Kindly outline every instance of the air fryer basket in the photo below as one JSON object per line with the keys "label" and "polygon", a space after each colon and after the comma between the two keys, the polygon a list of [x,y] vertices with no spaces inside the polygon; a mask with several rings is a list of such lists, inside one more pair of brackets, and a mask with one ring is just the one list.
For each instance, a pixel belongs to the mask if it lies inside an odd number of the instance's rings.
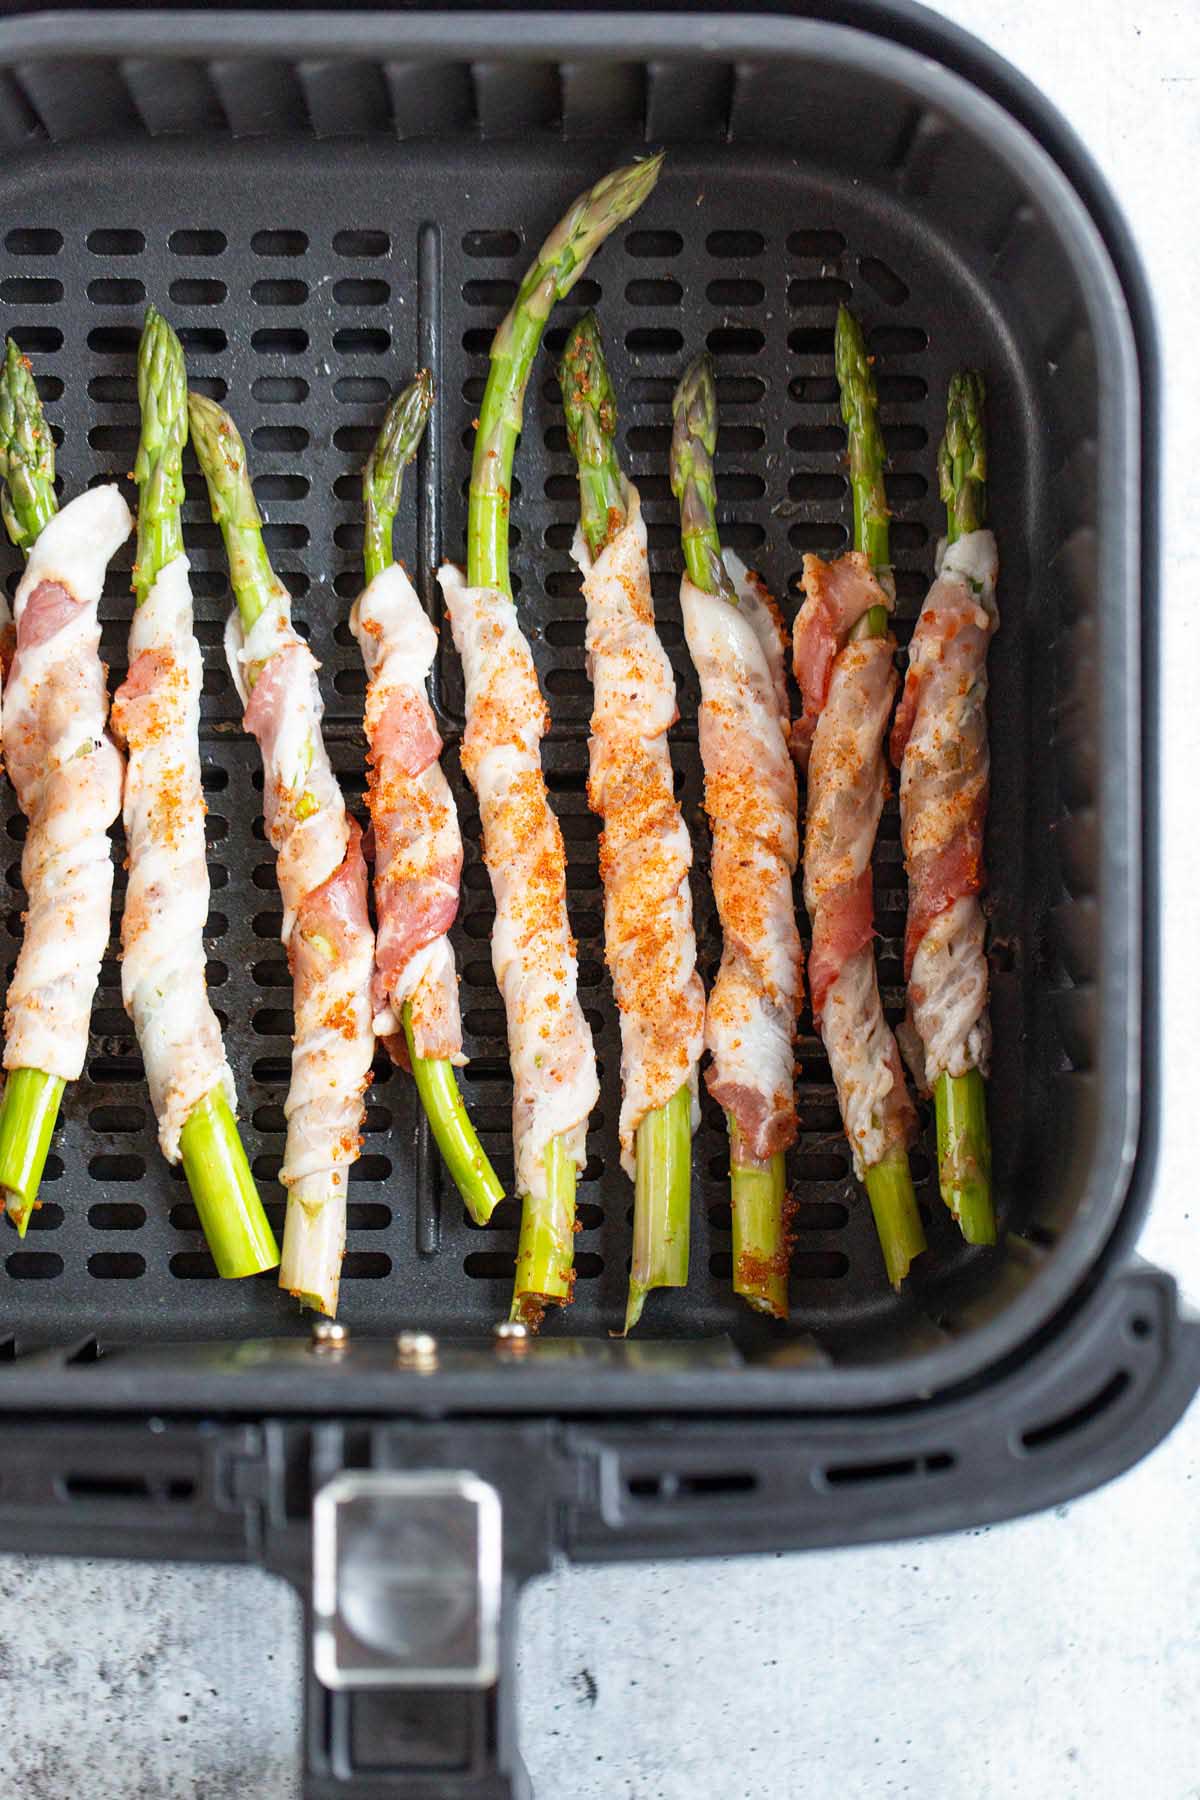
{"label": "air fryer basket", "polygon": [[[181,1178],[162,1163],[113,953],[102,974],[87,1072],[71,1090],[29,1237],[0,1244],[0,1400],[11,1445],[0,1512],[33,1545],[262,1558],[304,1583],[310,1495],[338,1468],[469,1467],[524,1504],[504,1514],[509,1579],[542,1565],[556,1543],[586,1556],[849,1540],[996,1517],[1094,1483],[1154,1442],[1194,1389],[1200,1355],[1166,1277],[1127,1265],[1154,1149],[1153,870],[1147,864],[1146,521],[1152,524],[1155,370],[1139,275],[1109,202],[1058,120],[984,53],[913,8],[868,8],[864,30],[782,16],[520,15],[61,16],[0,25],[0,320],[31,356],[57,437],[63,493],[128,472],[137,437],[134,355],[145,301],[161,304],[181,334],[194,384],[229,404],[247,438],[271,551],[321,663],[332,755],[353,807],[363,805],[362,670],[346,621],[360,578],[359,470],[389,392],[422,363],[435,372],[439,402],[399,520],[398,545],[436,613],[435,561],[462,553],[472,432],[491,337],[534,247],[574,193],[613,163],[654,144],[670,152],[660,186],[557,313],[531,385],[512,509],[513,580],[554,720],[545,761],[570,860],[570,906],[604,1083],[581,1187],[575,1306],[521,1359],[492,1346],[516,1249],[516,1202],[476,1230],[445,1184],[408,1080],[380,1062],[352,1190],[342,1309],[352,1347],[314,1357],[302,1322],[270,1282],[217,1282]],[[693,676],[678,613],[679,540],[666,472],[670,393],[686,358],[707,344],[719,369],[721,530],[793,612],[802,553],[843,547],[850,513],[831,359],[837,301],[851,299],[866,324],[883,402],[902,640],[927,586],[941,516],[933,464],[949,372],[972,362],[989,378],[993,519],[1002,548],[1002,629],[992,652],[991,946],[996,1055],[991,1101],[1003,1243],[995,1253],[966,1248],[938,1202],[928,1133],[915,1161],[931,1252],[901,1299],[886,1288],[867,1206],[853,1184],[827,1066],[805,1022],[791,1325],[776,1328],[733,1303],[724,1127],[709,1105],[696,1141],[692,1282],[647,1306],[647,1341],[610,1342],[623,1310],[632,1196],[616,1157],[618,1026],[602,957],[596,830],[584,793],[588,707],[579,583],[568,554],[577,501],[553,359],[581,307],[598,306],[621,407],[621,450],[644,496],[658,615],[681,689],[674,761],[697,852],[696,907],[704,973],[720,954],[707,876]],[[226,1024],[254,1166],[276,1211],[291,1020],[256,750],[244,737],[219,643],[229,599],[223,554],[193,466],[185,518],[206,670],[203,745],[213,884],[209,984]],[[492,911],[474,803],[458,768],[462,675],[444,632],[435,692],[468,845],[459,949],[472,1111],[503,1175],[511,1176],[503,1019],[487,952]],[[314,1792],[342,1792],[374,1727],[314,1689],[308,1737]],[[898,1010],[904,894],[895,814],[887,813],[876,859],[881,981]],[[477,1704],[455,1791],[509,1793],[507,1728],[486,1695]],[[129,553],[112,572],[102,614],[112,683],[124,670]],[[19,817],[6,790],[9,907],[0,944],[10,964],[20,935]],[[436,1360],[397,1368],[390,1334],[417,1327],[437,1335]],[[390,1738],[393,1775],[370,1792],[426,1792]],[[48,1428],[20,1421],[25,1408],[73,1416]]]}

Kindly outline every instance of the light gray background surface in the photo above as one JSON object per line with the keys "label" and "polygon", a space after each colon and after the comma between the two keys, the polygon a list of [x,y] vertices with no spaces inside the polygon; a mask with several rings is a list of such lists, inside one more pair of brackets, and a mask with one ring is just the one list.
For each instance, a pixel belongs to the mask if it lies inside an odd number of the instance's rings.
{"label": "light gray background surface", "polygon": [[[1040,1518],[948,1539],[838,1553],[558,1572],[531,1590],[522,1609],[521,1744],[540,1794],[572,1800],[1011,1800],[1200,1800],[1200,1408],[1157,1454],[1107,1490]],[[1090,147],[1134,225],[1156,297],[1166,366],[1163,671],[1165,1124],[1157,1204],[1142,1245],[1200,1300],[1194,1189],[1200,1154],[1200,1111],[1194,1094],[1200,967],[1194,944],[1200,868],[1200,298],[1195,202],[1200,156],[1200,9],[1193,0],[1056,0],[953,0],[939,9],[989,42],[1046,90]],[[296,1604],[284,1589],[254,1572],[26,1559],[0,1555],[0,1795],[16,1800],[296,1800],[301,1652]]]}

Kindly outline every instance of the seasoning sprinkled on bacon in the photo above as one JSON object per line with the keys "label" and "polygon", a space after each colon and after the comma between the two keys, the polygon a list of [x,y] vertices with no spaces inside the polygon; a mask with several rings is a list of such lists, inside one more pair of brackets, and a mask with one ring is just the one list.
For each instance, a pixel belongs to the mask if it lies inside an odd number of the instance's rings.
{"label": "seasoning sprinkled on bacon", "polygon": [[835,364],[848,447],[854,514],[854,550],[831,564],[811,555],[804,557],[804,599],[793,633],[794,666],[805,704],[793,745],[808,774],[804,880],[812,937],[809,969],[814,1015],[826,1050],[856,1174],[867,1188],[888,1278],[898,1288],[925,1242],[907,1158],[917,1122],[894,1035],[883,1014],[873,947],[872,853],[888,785],[882,744],[896,689],[889,618],[894,592],[889,563],[889,519],[884,482],[885,449],[879,425],[874,377],[861,328],[846,307],[840,307],[835,334]]}
{"label": "seasoning sprinkled on bacon", "polygon": [[[892,635],[849,640],[849,632],[882,591],[873,577],[863,582],[854,570],[854,589],[864,602],[860,615],[843,614],[822,704],[811,712],[804,867],[806,903],[813,931],[809,967],[813,1013],[828,1054],[857,1175],[861,1179],[893,1149],[908,1147],[916,1121],[905,1086],[892,1032],[884,1019],[875,971],[871,858],[887,785],[882,743],[897,686]],[[823,609],[828,565],[810,554],[804,558],[805,601],[794,628],[798,660],[812,639],[809,609]]]}
{"label": "seasoning sprinkled on bacon", "polygon": [[788,746],[789,721],[783,629],[777,609],[762,583],[730,552],[722,552],[716,520],[717,397],[711,358],[703,354],[690,365],[674,395],[670,478],[679,506],[685,569],[680,598],[688,647],[700,681],[699,743],[705,775],[705,805],[712,829],[711,878],[723,935],[722,959],[708,1002],[704,1039],[713,1059],[706,1078],[710,1091],[726,1112],[730,1135],[734,1288],[756,1311],[787,1317],[789,1251],[785,1153],[797,1136],[793,1043],[803,987],[803,964],[791,890],[798,850],[796,781]]}
{"label": "seasoning sprinkled on bacon", "polygon": [[4,1066],[8,1070],[36,1070],[68,1081],[84,1069],[92,1001],[109,932],[113,873],[108,831],[120,809],[124,763],[106,728],[108,705],[97,609],[108,561],[131,532],[131,515],[116,486],[106,485],[81,494],[48,521],[35,542],[15,598],[16,648],[4,694],[4,761],[29,824],[22,856],[22,878],[28,895],[24,936],[7,1002]]}
{"label": "seasoning sprinkled on bacon", "polygon": [[987,654],[998,620],[996,597],[998,558],[994,535],[984,528],[986,484],[982,378],[967,371],[952,378],[946,432],[938,455],[941,492],[947,507],[948,540],[939,547],[937,573],[912,636],[904,693],[892,734],[891,755],[899,769],[902,836],[910,894],[904,956],[909,1010],[901,1041],[919,1087],[934,1094],[937,1109],[940,1189],[969,1243],[994,1243],[996,1230],[990,1187],[990,1149],[984,1085],[990,1054],[985,924],[980,898],[985,882],[983,838],[988,800]]}
{"label": "seasoning sprinkled on bacon", "polygon": [[540,761],[540,741],[549,723],[528,644],[520,630],[513,601],[496,588],[468,587],[456,566],[444,564],[438,576],[465,675],[467,724],[462,749],[463,767],[479,800],[485,858],[497,907],[491,952],[497,982],[504,999],[514,1084],[513,1129],[517,1185],[522,1196],[547,1197],[546,1152],[559,1137],[577,1170],[585,1166],[587,1121],[599,1093],[593,1041],[577,996],[577,963],[567,915],[565,854],[560,829],[550,807]]}
{"label": "seasoning sprinkled on bacon", "polygon": [[375,892],[378,924],[376,945],[375,1032],[403,1044],[402,1008],[408,1001],[416,1055],[464,1064],[456,969],[447,934],[457,914],[463,849],[454,801],[439,761],[442,743],[425,690],[438,639],[402,567],[395,562],[377,574],[356,603],[350,620],[369,676],[365,715],[370,774],[368,798],[375,839]]}
{"label": "seasoning sprinkled on bacon", "polygon": [[371,1004],[374,939],[367,912],[366,874],[359,827],[348,816],[322,734],[323,707],[314,656],[291,624],[289,600],[267,557],[242,442],[231,419],[214,403],[193,393],[189,399],[193,443],[207,481],[214,518],[223,528],[237,607],[225,632],[228,662],[245,709],[244,726],[258,741],[263,763],[265,824],[276,855],[276,876],[283,904],[282,936],[293,977],[294,1032],[291,1077],[286,1105],[287,1137],[280,1179],[289,1191],[279,1285],[326,1315],[335,1313],[345,1238],[348,1174],[360,1151],[364,1101],[374,1050]]}
{"label": "seasoning sprinkled on bacon", "polygon": [[187,558],[180,555],[163,568],[133,617],[129,638],[130,669],[113,702],[113,725],[128,750],[123,814],[129,855],[129,877],[122,917],[122,994],[138,1037],[164,1155],[173,1163],[179,1160],[181,1133],[194,1109],[220,1088],[233,1108],[236,1096],[218,1022],[206,995],[204,934],[209,898],[198,732],[203,663],[193,630]]}

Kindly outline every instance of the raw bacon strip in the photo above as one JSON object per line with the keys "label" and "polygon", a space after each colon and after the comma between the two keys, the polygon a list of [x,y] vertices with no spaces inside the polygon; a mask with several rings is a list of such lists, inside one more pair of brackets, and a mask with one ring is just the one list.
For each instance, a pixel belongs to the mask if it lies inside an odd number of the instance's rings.
{"label": "raw bacon strip", "polygon": [[203,934],[208,914],[209,890],[198,735],[203,660],[193,632],[188,560],[180,555],[163,568],[135,614],[129,635],[130,668],[112,703],[113,726],[128,751],[123,810],[130,872],[122,920],[122,993],[140,1045],[163,1152],[171,1163],[179,1159],[181,1130],[195,1108],[219,1087],[235,1108],[236,1094],[217,1019],[207,998]]}
{"label": "raw bacon strip", "polygon": [[91,1005],[109,930],[113,873],[108,830],[120,810],[124,761],[106,729],[108,703],[97,610],[107,563],[132,530],[130,512],[115,485],[104,485],[77,497],[47,522],[32,547],[15,599],[16,647],[5,691],[3,733],[6,766],[29,825],[22,858],[22,875],[28,896],[24,936],[8,998],[4,1065],[7,1070],[32,1069],[70,1081],[80,1075],[85,1061]]}
{"label": "raw bacon strip", "polygon": [[375,955],[374,1030],[393,1046],[403,1046],[401,1007],[410,1001],[414,1048],[420,1058],[464,1064],[456,967],[447,935],[457,914],[463,851],[454,799],[438,761],[443,746],[425,690],[436,651],[437,635],[400,564],[392,564],[374,577],[355,605],[350,618],[369,676],[365,715],[370,771],[368,796],[375,841],[375,892],[378,924]]}
{"label": "raw bacon strip", "polygon": [[704,1040],[713,1060],[706,1078],[710,1093],[735,1119],[746,1156],[763,1163],[796,1141],[793,1040],[804,980],[791,886],[798,855],[796,777],[788,751],[788,712],[782,630],[777,611],[759,580],[728,550],[723,559],[738,594],[738,605],[683,578],[681,596],[686,638],[701,683],[700,746],[705,772],[705,804],[712,827],[711,878],[723,932],[723,957],[708,1003]]}
{"label": "raw bacon strip", "polygon": [[830,563],[812,554],[804,558],[804,584],[806,600],[794,624],[793,653],[794,672],[802,694],[802,715],[792,727],[793,750],[802,768],[807,768],[813,735],[828,696],[836,658],[856,622],[874,605],[890,609],[894,598],[884,587],[864,552],[848,552]]}
{"label": "raw bacon strip", "polygon": [[[319,1296],[324,1311],[336,1311],[339,1261],[344,1243],[348,1172],[361,1147],[360,1129],[374,1048],[370,996],[375,944],[367,912],[366,873],[359,828],[348,816],[321,733],[323,711],[314,656],[292,628],[284,605],[267,606],[246,635],[235,611],[226,630],[230,666],[246,704],[244,726],[259,742],[264,767],[264,810],[268,834],[277,854],[277,877],[284,907],[282,936],[292,972],[295,1021],[285,1154],[279,1180],[290,1190],[280,1282],[290,1287],[303,1234],[305,1267],[324,1269],[331,1286]],[[247,672],[255,672],[254,688],[247,692]]]}
{"label": "raw bacon strip", "polygon": [[831,565],[810,554],[804,560],[805,600],[794,630],[797,678],[804,693],[808,764],[808,797],[805,842],[805,899],[812,926],[810,980],[814,1017],[823,1037],[858,1178],[893,1149],[910,1143],[916,1125],[894,1036],[884,1019],[875,970],[871,857],[886,790],[883,740],[896,689],[892,635],[848,641],[851,630],[868,608],[889,602],[865,557],[854,553]]}
{"label": "raw bacon strip", "polygon": [[467,586],[460,570],[445,564],[438,575],[465,675],[467,724],[462,751],[463,767],[479,799],[485,855],[497,908],[492,941],[493,966],[505,1004],[514,1087],[513,1126],[518,1191],[541,1200],[548,1194],[544,1158],[551,1141],[561,1137],[577,1168],[584,1166],[587,1121],[599,1093],[593,1042],[577,996],[577,964],[567,916],[565,857],[560,829],[549,805],[540,759],[540,741],[549,723],[529,648],[519,627],[513,602],[498,588]]}
{"label": "raw bacon strip", "polygon": [[587,610],[586,649],[594,696],[590,745],[589,804],[605,821],[600,850],[605,899],[605,950],[620,1014],[622,1053],[621,1151],[623,1169],[634,1178],[637,1125],[687,1084],[693,1090],[692,1129],[698,1124],[697,1070],[704,1043],[705,998],[698,974],[688,875],[692,859],[690,838],[676,802],[667,733],[677,716],[673,670],[655,629],[644,524],[637,489],[625,483],[626,522],[593,562],[580,531],[571,551],[582,572]]}
{"label": "raw bacon strip", "polygon": [[891,759],[900,769],[901,827],[910,892],[904,959],[912,1032],[905,1034],[905,1050],[921,1087],[930,1089],[943,1072],[959,1077],[976,1068],[986,1075],[990,1051],[983,916],[979,896],[984,885],[983,832],[988,800],[989,758],[986,711],[988,646],[999,621],[995,598],[998,558],[994,534],[980,529],[940,548],[937,575],[913,634],[904,693],[891,738]]}

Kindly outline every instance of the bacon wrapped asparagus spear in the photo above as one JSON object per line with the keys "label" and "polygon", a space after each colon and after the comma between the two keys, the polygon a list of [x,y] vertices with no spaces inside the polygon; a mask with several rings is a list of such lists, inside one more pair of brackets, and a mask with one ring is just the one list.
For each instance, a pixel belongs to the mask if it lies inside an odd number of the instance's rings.
{"label": "bacon wrapped asparagus spear", "polygon": [[836,365],[849,441],[855,551],[831,563],[806,554],[803,581],[806,598],[793,628],[795,669],[805,707],[792,738],[800,761],[809,773],[805,850],[805,897],[812,928],[809,975],[813,1012],[829,1058],[856,1173],[867,1187],[889,1279],[897,1287],[925,1244],[906,1155],[917,1124],[895,1038],[883,1015],[874,960],[872,850],[888,785],[882,743],[897,686],[889,614],[894,598],[890,574],[888,515],[883,480],[884,447],[878,424],[875,388],[860,328],[844,307],[837,323]]}
{"label": "bacon wrapped asparagus spear", "polygon": [[900,1039],[920,1089],[935,1094],[940,1188],[968,1243],[995,1243],[985,1085],[990,1048],[983,913],[979,897],[984,883],[983,832],[988,800],[987,652],[999,619],[996,605],[997,551],[993,534],[986,529],[986,470],[983,378],[970,371],[955,375],[950,384],[946,431],[939,452],[940,491],[947,508],[947,540],[939,550],[937,574],[912,637],[907,676],[891,739],[891,757],[901,771],[900,807],[909,895],[905,956],[909,1014]]}
{"label": "bacon wrapped asparagus spear", "polygon": [[113,872],[108,832],[120,809],[124,763],[106,727],[108,704],[97,609],[108,561],[132,530],[131,515],[115,484],[84,492],[59,512],[54,489],[54,447],[28,363],[10,338],[0,385],[0,473],[5,483],[1,509],[9,536],[28,558],[14,601],[15,649],[4,695],[3,738],[6,766],[29,826],[21,860],[27,899],[24,937],[6,1002],[4,1066],[8,1072],[0,1113],[0,1181],[10,1217],[23,1237],[33,1210],[65,1084],[81,1075],[86,1055],[91,1007],[109,931]]}
{"label": "bacon wrapped asparagus spear", "polygon": [[688,369],[675,395],[670,467],[672,488],[679,502],[685,570],[681,593],[686,638],[701,683],[700,746],[705,773],[705,804],[712,828],[712,882],[724,940],[721,966],[709,997],[704,1039],[713,1059],[706,1078],[710,1091],[726,1110],[730,1137],[734,1289],[758,1311],[787,1317],[789,1248],[786,1215],[785,1151],[797,1138],[793,1042],[804,982],[791,885],[798,855],[797,794],[789,743],[783,624],[764,587],[731,552],[722,553],[715,517],[716,392],[710,360],[705,354]]}
{"label": "bacon wrapped asparagus spear", "polygon": [[192,441],[207,483],[213,516],[223,533],[236,605],[226,636],[230,668],[245,706],[244,726],[259,742],[264,768],[264,809],[268,834],[277,854],[277,877],[283,904],[282,938],[292,970],[295,1021],[285,1155],[279,1178],[289,1191],[279,1285],[316,1311],[335,1313],[346,1228],[347,1182],[362,1141],[359,1135],[374,1049],[370,997],[375,944],[367,913],[366,873],[358,824],[348,817],[321,733],[322,707],[315,658],[291,623],[289,595],[270,566],[240,436],[228,415],[211,400],[193,393],[188,396]]}
{"label": "bacon wrapped asparagus spear", "polygon": [[504,1192],[466,1114],[453,1069],[464,1063],[457,972],[447,933],[458,912],[462,846],[455,803],[439,762],[443,746],[425,690],[438,639],[402,566],[394,560],[392,536],[405,468],[416,454],[433,402],[432,378],[424,371],[393,400],[364,474],[366,587],[352,610],[351,625],[360,646],[369,679],[364,716],[370,769],[368,794],[375,844],[375,892],[378,927],[375,952],[374,1027],[397,1061],[406,1059],[446,1166],[475,1222],[485,1224]]}
{"label": "bacon wrapped asparagus spear", "polygon": [[577,995],[577,964],[567,916],[565,857],[560,829],[549,805],[539,749],[549,722],[528,643],[520,630],[509,581],[508,537],[513,458],[530,370],[552,307],[573,287],[606,237],[637,210],[657,180],[661,156],[615,171],[579,198],[542,246],[493,342],[488,380],[480,410],[469,494],[467,576],[448,564],[439,573],[454,639],[465,668],[467,723],[462,752],[464,769],[479,799],[485,854],[496,904],[492,962],[505,1004],[514,1087],[513,1124],[517,1183],[523,1202],[512,1317],[536,1323],[546,1304],[566,1304],[572,1294],[576,1179],[585,1161],[587,1120],[599,1094],[594,1047]]}
{"label": "bacon wrapped asparagus spear", "polygon": [[620,1125],[623,1167],[635,1182],[633,1246],[625,1331],[637,1324],[647,1292],[657,1287],[686,1285],[689,1265],[691,1136],[699,1119],[696,1070],[703,1049],[704,993],[698,973],[688,874],[692,859],[690,838],[676,802],[667,733],[677,716],[673,670],[655,629],[644,521],[637,489],[622,476],[615,451],[616,406],[595,318],[590,312],[572,332],[559,369],[568,435],[579,468],[581,521],[573,552],[583,574],[587,614],[586,650],[595,695],[590,738],[589,803],[604,821],[599,857],[605,896],[605,951],[620,1014],[623,1094]]}
{"label": "bacon wrapped asparagus spear", "polygon": [[192,607],[181,520],[183,450],[188,431],[186,376],[182,348],[167,322],[151,307],[147,313],[137,366],[142,432],[134,474],[139,487],[138,546],[133,578],[137,607],[130,631],[128,675],[113,700],[113,727],[127,751],[124,809],[129,875],[122,921],[122,985],[124,1004],[136,1028],[164,1154],[172,1164],[181,1159],[219,1275],[238,1278],[278,1266],[279,1255],[233,1118],[236,1094],[218,1023],[206,993],[204,933],[209,896],[198,732],[203,669],[192,627]]}

